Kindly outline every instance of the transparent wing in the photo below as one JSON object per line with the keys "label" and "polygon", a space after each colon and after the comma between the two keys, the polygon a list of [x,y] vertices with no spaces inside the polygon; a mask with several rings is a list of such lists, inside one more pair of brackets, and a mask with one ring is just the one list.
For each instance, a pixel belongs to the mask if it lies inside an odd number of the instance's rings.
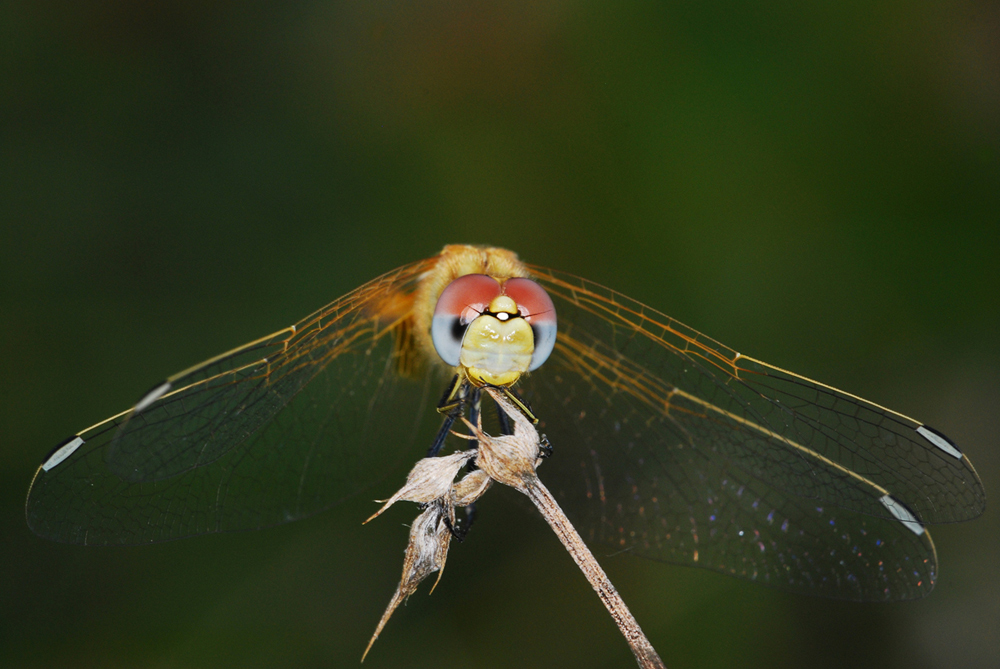
{"label": "transparent wing", "polygon": [[414,445],[436,420],[433,402],[441,384],[415,369],[409,330],[415,283],[431,261],[411,264],[374,280],[288,328],[217,357],[167,379],[138,401],[134,408],[78,433],[55,449],[35,475],[26,506],[29,526],[39,535],[58,541],[87,544],[134,544],[168,540],[196,534],[257,528],[286,522],[315,513],[368,486],[401,459],[414,457]]}
{"label": "transparent wing", "polygon": [[848,394],[745,357],[635,301],[577,277],[532,266],[533,275],[552,295],[559,320],[559,337],[553,355],[542,369],[525,379],[522,390],[557,450],[541,472],[575,521],[590,529],[592,538],[657,559],[705,567],[797,591],[856,600],[908,599],[929,593],[936,575],[936,553],[923,523],[960,521],[977,516],[985,506],[984,490],[972,466],[950,441],[916,421]]}

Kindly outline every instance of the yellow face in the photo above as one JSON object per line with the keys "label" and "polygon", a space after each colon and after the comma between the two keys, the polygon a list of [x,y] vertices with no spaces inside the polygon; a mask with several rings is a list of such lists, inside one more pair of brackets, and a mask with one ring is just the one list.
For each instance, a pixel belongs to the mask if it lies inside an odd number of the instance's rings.
{"label": "yellow face", "polygon": [[509,386],[516,382],[521,375],[529,369],[534,351],[534,335],[530,326],[525,319],[517,316],[517,306],[511,298],[501,295],[491,301],[488,312],[476,317],[468,327],[463,338],[459,363],[472,383],[476,385]]}

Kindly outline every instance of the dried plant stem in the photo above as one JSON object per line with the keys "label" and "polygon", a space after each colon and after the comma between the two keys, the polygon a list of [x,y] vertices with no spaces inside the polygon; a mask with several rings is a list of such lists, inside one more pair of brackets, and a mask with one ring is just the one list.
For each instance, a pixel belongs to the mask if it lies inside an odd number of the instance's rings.
{"label": "dried plant stem", "polygon": [[644,669],[666,669],[664,664],[617,591],[580,536],[548,490],[538,478],[525,480],[521,490],[535,505],[566,548],[604,604],[629,644],[640,667]]}
{"label": "dried plant stem", "polygon": [[[431,457],[420,460],[407,476],[407,482],[369,521],[397,501],[405,499],[423,504],[422,511],[412,526],[400,584],[366,649],[362,661],[396,609],[427,576],[443,570],[455,522],[454,507],[470,505],[485,492],[493,481],[509,486],[524,494],[532,501],[566,548],[606,607],[628,643],[640,667],[644,669],[666,669],[664,664],[632,615],[625,603],[554,498],[537,476],[536,467],[540,464],[543,438],[534,426],[509,400],[501,389],[487,387],[487,391],[514,424],[513,434],[491,436],[482,431],[481,420],[477,426],[463,417],[463,422],[472,430],[472,435],[453,434],[463,438],[478,441],[478,449],[458,452],[450,456]],[[455,482],[456,473],[474,456],[477,469]]]}
{"label": "dried plant stem", "polygon": [[536,470],[539,460],[541,437],[534,426],[511,404],[499,389],[487,388],[489,393],[514,423],[514,434],[493,437],[484,433],[481,426],[464,421],[479,440],[479,453],[476,462],[493,480],[512,487],[528,496],[559,538],[603,602],[631,648],[640,667],[644,669],[666,669],[664,664],[632,615],[625,603],[554,498],[537,476]]}

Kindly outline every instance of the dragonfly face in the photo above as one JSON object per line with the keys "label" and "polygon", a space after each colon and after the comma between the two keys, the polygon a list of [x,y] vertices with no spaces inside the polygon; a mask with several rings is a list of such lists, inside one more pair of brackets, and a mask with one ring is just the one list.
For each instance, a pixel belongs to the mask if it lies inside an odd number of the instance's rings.
{"label": "dragonfly face", "polygon": [[[941,433],[898,412],[743,355],[632,299],[581,278],[524,263],[503,249],[450,245],[440,254],[382,275],[289,327],[167,378],[127,410],[68,438],[46,458],[32,482],[26,506],[28,524],[37,534],[57,541],[93,544],[136,544],[278,524],[313,514],[371,486],[393,463],[413,462],[442,431],[434,401],[450,376],[459,375],[473,394],[480,385],[504,386],[526,401],[556,450],[539,473],[586,540],[651,558],[701,567],[797,592],[855,600],[894,600],[920,597],[932,590],[938,563],[927,525],[971,519],[984,510],[985,491],[969,459]],[[454,411],[477,410],[468,400]]]}
{"label": "dragonfly face", "polygon": [[546,292],[536,282],[523,278],[509,278],[502,282],[483,274],[470,274],[454,279],[438,298],[432,322],[432,337],[435,349],[445,363],[457,367],[476,387],[487,385],[505,387],[513,385],[525,372],[537,369],[550,355],[556,339],[556,319],[554,306]]}

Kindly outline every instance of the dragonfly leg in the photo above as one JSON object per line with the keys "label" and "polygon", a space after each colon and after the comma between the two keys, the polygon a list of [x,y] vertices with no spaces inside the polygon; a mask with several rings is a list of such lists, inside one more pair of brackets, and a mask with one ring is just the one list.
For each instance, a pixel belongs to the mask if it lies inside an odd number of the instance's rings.
{"label": "dragonfly leg", "polygon": [[533,425],[538,423],[538,419],[533,413],[527,401],[523,400],[518,393],[509,387],[498,387],[506,396]]}
{"label": "dragonfly leg", "polygon": [[500,433],[503,435],[513,435],[513,429],[510,418],[501,407],[498,403],[496,406],[497,415],[500,427]]}
{"label": "dragonfly leg", "polygon": [[[436,410],[445,415],[442,425],[427,453],[427,457],[435,457],[439,454],[456,419],[464,413],[465,406],[468,401],[468,392],[470,384],[462,375],[456,375],[447,388]],[[478,389],[473,395],[474,401],[478,403]]]}
{"label": "dragonfly leg", "polygon": [[[532,424],[537,424],[538,420],[534,415],[529,404],[518,395],[512,388],[507,387],[497,388],[502,391],[508,398]],[[505,435],[509,435],[513,434],[513,429],[510,417],[502,410],[498,403],[497,408],[497,413],[500,425],[501,434]]]}
{"label": "dragonfly leg", "polygon": [[452,412],[457,405],[463,404],[467,393],[468,381],[462,374],[456,374],[446,388],[444,393],[437,406],[437,412],[444,414],[448,414]]}
{"label": "dragonfly leg", "polygon": [[[472,424],[476,425],[478,424],[482,408],[481,405],[481,388],[473,388],[472,399],[470,409],[470,415],[469,419]],[[471,472],[479,468],[475,465],[475,458],[470,458],[465,467],[466,471]],[[473,439],[468,441],[471,449],[478,449],[478,440]]]}
{"label": "dragonfly leg", "polygon": [[460,542],[464,541],[477,517],[477,511],[476,504],[472,503],[465,507],[465,518],[458,518],[454,526],[446,519],[446,525],[454,538]]}
{"label": "dragonfly leg", "polygon": [[[474,425],[478,425],[481,411],[481,388],[474,388],[472,392],[472,398],[470,404],[469,421]],[[478,449],[478,440],[473,439],[469,441],[470,449]]]}
{"label": "dragonfly leg", "polygon": [[552,456],[553,452],[553,448],[549,440],[545,434],[540,435],[539,452],[539,457],[544,458],[548,458]]}
{"label": "dragonfly leg", "polygon": [[432,444],[427,453],[427,457],[436,457],[440,452],[444,444],[446,438],[454,423],[461,411],[461,405],[457,405],[458,410],[445,416],[443,423]]}

